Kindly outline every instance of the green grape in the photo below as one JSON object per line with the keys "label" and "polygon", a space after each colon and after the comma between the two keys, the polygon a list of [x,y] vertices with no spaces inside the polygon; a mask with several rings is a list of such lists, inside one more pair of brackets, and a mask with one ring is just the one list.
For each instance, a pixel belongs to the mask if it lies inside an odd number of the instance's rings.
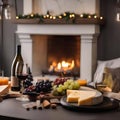
{"label": "green grape", "polygon": [[62,87],[58,87],[57,90],[60,94],[63,90]]}
{"label": "green grape", "polygon": [[74,81],[70,79],[65,82],[69,82],[67,83],[70,84]]}
{"label": "green grape", "polygon": [[56,96],[60,95],[59,94],[57,91],[57,89],[53,90],[52,94]]}
{"label": "green grape", "polygon": [[59,85],[58,87],[62,87],[64,85],[60,84]]}
{"label": "green grape", "polygon": [[68,89],[68,85],[64,85],[65,90]]}
{"label": "green grape", "polygon": [[74,81],[69,85],[74,86]]}
{"label": "green grape", "polygon": [[66,90],[67,88],[64,84],[62,87],[63,90]]}
{"label": "green grape", "polygon": [[53,88],[53,90],[57,88],[57,85],[54,85]]}
{"label": "green grape", "polygon": [[72,90],[75,89],[79,89],[80,88],[80,84],[77,82],[71,79],[70,79],[66,81],[65,81],[63,85],[62,84],[56,85],[53,86],[53,95],[65,95],[66,93],[67,88],[68,89]]}
{"label": "green grape", "polygon": [[79,83],[75,81],[74,84],[73,88],[75,89],[79,89],[80,88],[80,84]]}
{"label": "green grape", "polygon": [[68,89],[71,90],[73,89],[73,86],[71,85],[69,85]]}
{"label": "green grape", "polygon": [[66,81],[65,83],[64,81],[64,85],[67,86],[70,84]]}

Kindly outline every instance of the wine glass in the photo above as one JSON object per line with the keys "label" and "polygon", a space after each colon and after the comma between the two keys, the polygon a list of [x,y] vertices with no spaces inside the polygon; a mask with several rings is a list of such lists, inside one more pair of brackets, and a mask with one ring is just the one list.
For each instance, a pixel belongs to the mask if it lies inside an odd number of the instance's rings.
{"label": "wine glass", "polygon": [[16,67],[16,72],[15,72],[18,79],[19,79],[20,91],[22,93],[24,89],[23,83],[26,78],[28,77],[27,70],[24,70],[26,68],[27,69],[28,67],[25,63],[24,65],[22,61],[18,61],[20,62],[17,62]]}

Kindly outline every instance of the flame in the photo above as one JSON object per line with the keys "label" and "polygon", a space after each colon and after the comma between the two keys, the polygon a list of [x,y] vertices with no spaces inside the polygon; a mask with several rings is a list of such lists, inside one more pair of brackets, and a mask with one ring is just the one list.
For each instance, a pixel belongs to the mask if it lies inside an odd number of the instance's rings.
{"label": "flame", "polygon": [[62,66],[61,67],[61,63],[58,63],[57,68],[59,70],[60,70]]}
{"label": "flame", "polygon": [[62,61],[61,64],[62,67],[64,68],[69,66],[69,63],[68,63],[64,61]]}
{"label": "flame", "polygon": [[53,70],[58,72],[59,71],[66,71],[71,70],[75,67],[75,63],[73,59],[72,62],[67,62],[64,60],[58,63],[54,62],[53,61],[52,65],[50,65],[49,71],[53,71]]}

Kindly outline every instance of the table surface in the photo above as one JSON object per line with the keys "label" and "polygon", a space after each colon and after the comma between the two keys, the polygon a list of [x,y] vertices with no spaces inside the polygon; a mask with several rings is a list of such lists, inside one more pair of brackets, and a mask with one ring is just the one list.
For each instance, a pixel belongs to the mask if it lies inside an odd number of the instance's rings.
{"label": "table surface", "polygon": [[[58,107],[57,105],[57,109],[44,109],[40,110],[36,109],[36,110],[31,109],[28,111],[24,108],[23,108],[22,104],[26,103],[24,102],[18,101],[14,98],[11,98],[3,100],[0,104],[0,117],[1,115],[0,119],[1,118],[3,117],[1,116],[12,117],[20,119],[35,120],[107,120],[105,119],[114,120],[112,119],[117,120],[119,120],[120,118],[120,108],[116,110],[104,112],[96,112],[98,113],[92,112],[87,112],[83,111],[85,112],[79,111],[80,112],[72,111],[68,110],[59,105]],[[10,119],[13,120],[12,118]]]}

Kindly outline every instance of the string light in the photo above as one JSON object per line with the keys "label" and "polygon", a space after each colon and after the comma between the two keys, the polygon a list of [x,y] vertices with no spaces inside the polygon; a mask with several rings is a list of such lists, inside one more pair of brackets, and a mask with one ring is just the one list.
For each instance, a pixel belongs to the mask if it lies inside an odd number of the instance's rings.
{"label": "string light", "polygon": [[43,18],[46,18],[46,15],[44,15]]}
{"label": "string light", "polygon": [[75,14],[72,14],[73,19],[75,16]]}
{"label": "string light", "polygon": [[56,19],[56,16],[53,16],[53,19]]}
{"label": "string light", "polygon": [[94,18],[96,19],[97,17],[95,14]]}
{"label": "string light", "polygon": [[65,16],[66,16],[66,13],[62,14]]}
{"label": "string light", "polygon": [[80,16],[82,19],[83,15],[83,14],[81,14]]}
{"label": "string light", "polygon": [[63,17],[60,15],[59,18],[60,19]]}
{"label": "string light", "polygon": [[69,15],[70,18],[72,18],[72,15]]}
{"label": "string light", "polygon": [[104,17],[100,17],[101,21],[103,18]]}
{"label": "string light", "polygon": [[47,14],[46,17],[49,18],[49,14]]}
{"label": "string light", "polygon": [[16,15],[16,19],[19,19],[18,15],[17,17]]}
{"label": "string light", "polygon": [[34,17],[34,14],[32,14],[29,16]]}
{"label": "string light", "polygon": [[52,17],[54,16],[50,16],[50,19],[54,18]]}
{"label": "string light", "polygon": [[89,15],[88,18],[91,18],[91,15]]}

